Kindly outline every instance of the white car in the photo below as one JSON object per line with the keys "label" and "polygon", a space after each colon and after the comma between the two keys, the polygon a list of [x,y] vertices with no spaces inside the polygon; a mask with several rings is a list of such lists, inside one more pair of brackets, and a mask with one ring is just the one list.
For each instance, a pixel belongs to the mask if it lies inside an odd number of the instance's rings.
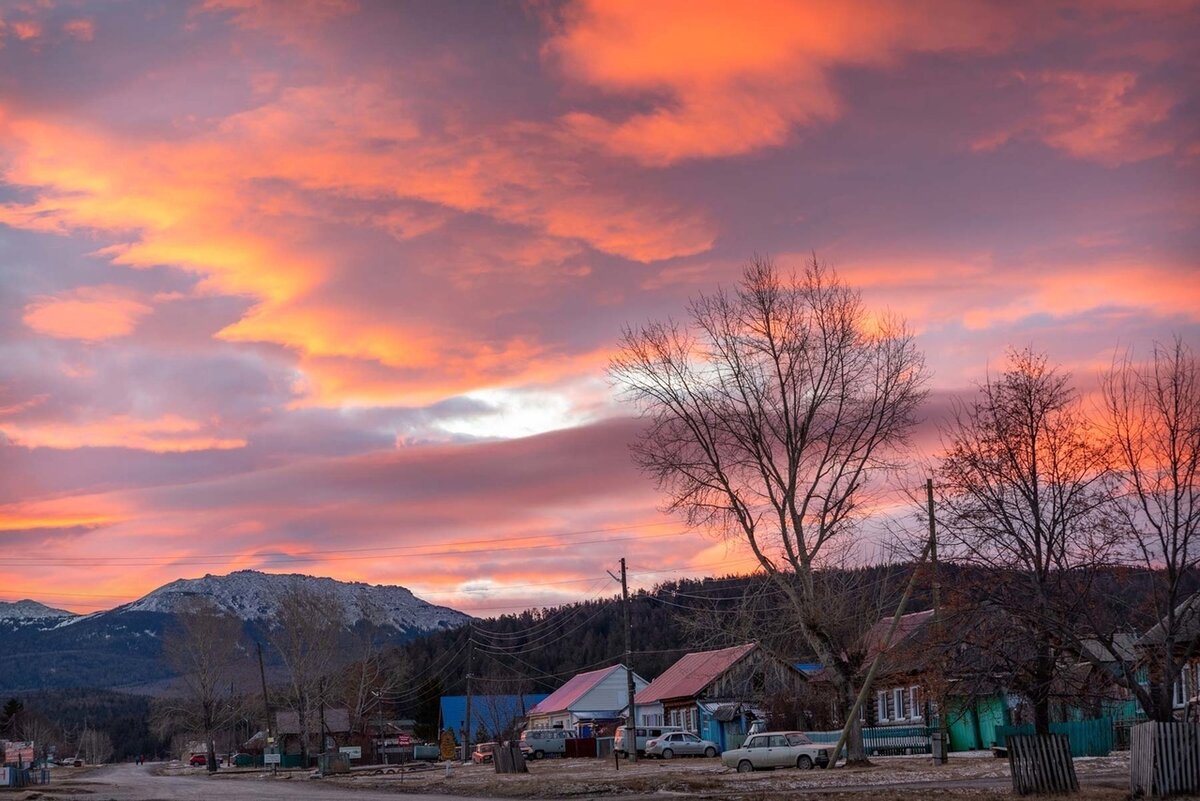
{"label": "white car", "polygon": [[645,755],[667,759],[671,759],[677,756],[694,756],[715,757],[720,752],[715,742],[702,739],[695,735],[687,732],[671,732],[646,742]]}
{"label": "white car", "polygon": [[825,767],[829,765],[832,748],[814,743],[804,732],[769,732],[751,735],[747,738],[742,747],[724,752],[721,757],[723,765],[736,768],[740,772],[787,767],[796,767],[800,769],[810,769],[816,766]]}

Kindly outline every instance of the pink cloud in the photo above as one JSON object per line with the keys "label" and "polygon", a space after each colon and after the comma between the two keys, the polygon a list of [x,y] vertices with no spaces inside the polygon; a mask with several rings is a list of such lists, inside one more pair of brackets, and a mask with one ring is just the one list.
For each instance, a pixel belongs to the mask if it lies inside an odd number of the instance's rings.
{"label": "pink cloud", "polygon": [[75,289],[57,296],[39,298],[26,306],[24,316],[25,324],[38,333],[57,338],[95,341],[127,336],[133,332],[139,320],[151,311],[152,307],[124,288],[112,286],[92,286]]}

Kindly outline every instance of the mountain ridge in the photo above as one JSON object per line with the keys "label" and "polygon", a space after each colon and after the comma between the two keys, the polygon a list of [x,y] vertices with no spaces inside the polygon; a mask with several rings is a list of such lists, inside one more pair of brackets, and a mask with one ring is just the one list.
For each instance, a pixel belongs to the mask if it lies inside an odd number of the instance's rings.
{"label": "mountain ridge", "polygon": [[277,574],[246,570],[170,582],[127,604],[81,616],[31,600],[6,603],[10,617],[0,616],[0,693],[71,687],[118,688],[153,693],[174,675],[162,654],[162,637],[174,627],[179,614],[191,598],[208,597],[219,609],[240,619],[246,641],[265,645],[269,660],[271,632],[277,625],[280,597],[292,588],[303,587],[325,595],[341,608],[343,634],[346,639],[367,637],[381,645],[399,645],[435,632],[451,630],[473,619],[464,613],[425,601],[400,585],[377,585],[296,574]]}

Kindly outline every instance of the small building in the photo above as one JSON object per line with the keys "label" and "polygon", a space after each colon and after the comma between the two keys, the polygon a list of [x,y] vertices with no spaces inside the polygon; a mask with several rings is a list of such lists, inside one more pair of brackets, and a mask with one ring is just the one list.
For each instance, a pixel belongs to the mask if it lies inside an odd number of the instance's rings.
{"label": "small building", "polygon": [[774,695],[797,695],[807,679],[805,675],[793,665],[770,654],[757,643],[749,643],[729,648],[686,654],[635,696],[639,726],[675,725],[714,742],[723,750],[740,746],[754,721],[765,719],[767,700]]}
{"label": "small building", "polygon": [[[554,728],[573,729],[582,737],[595,736],[598,732],[610,730],[627,715],[629,703],[626,667],[619,664],[613,666],[575,675],[561,687],[530,709],[528,716],[528,728]],[[645,679],[634,672],[635,695],[649,684]]]}
{"label": "small building", "polygon": [[[281,753],[288,756],[299,756],[301,752],[301,730],[299,713],[293,710],[283,710],[276,713],[275,734],[278,740]],[[329,750],[335,750],[347,742],[350,732],[350,714],[347,708],[326,707],[323,714],[324,732]],[[313,711],[308,718],[308,727],[309,740],[307,752],[311,758],[322,751],[322,715],[317,711]]]}

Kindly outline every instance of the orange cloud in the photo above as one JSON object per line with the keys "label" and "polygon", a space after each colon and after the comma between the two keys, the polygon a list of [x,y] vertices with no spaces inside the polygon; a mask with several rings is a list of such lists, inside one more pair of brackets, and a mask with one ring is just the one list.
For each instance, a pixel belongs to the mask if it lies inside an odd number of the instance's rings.
{"label": "orange cloud", "polygon": [[[251,296],[258,301],[250,313],[218,335],[230,341],[277,343],[298,351],[305,360],[353,360],[400,369],[440,367],[446,386],[461,387],[477,379],[479,363],[498,380],[527,372],[526,362],[536,354],[523,341],[472,342],[450,321],[433,331],[327,301],[321,288],[342,269],[340,245],[319,238],[314,223],[369,225],[403,239],[414,239],[442,225],[451,214],[481,214],[522,230],[538,244],[508,249],[516,265],[556,264],[586,246],[630,259],[650,261],[698,253],[711,247],[716,235],[703,217],[652,197],[636,197],[590,185],[579,173],[571,144],[551,127],[511,126],[487,137],[451,132],[443,136],[422,131],[405,103],[377,84],[353,83],[283,90],[276,99],[178,139],[131,142],[98,126],[11,115],[0,120],[8,154],[4,179],[36,190],[32,200],[0,206],[0,223],[59,235],[94,229],[124,240],[99,252],[116,264],[139,268],[173,265],[201,275],[200,291]],[[354,216],[319,198],[398,206],[397,210]],[[362,369],[337,372],[338,390],[314,389],[321,398],[355,392],[343,383]],[[137,309],[126,305],[123,325],[113,307],[109,335],[126,333]],[[46,316],[31,318],[46,332],[65,329],[52,327]],[[319,372],[308,377],[311,385],[322,380]]]}
{"label": "orange cloud", "polygon": [[64,32],[73,38],[83,41],[93,41],[95,34],[95,25],[93,21],[86,19],[74,19],[65,23],[63,27]]}
{"label": "orange cloud", "polygon": [[100,421],[77,423],[58,421],[43,423],[29,423],[17,421],[0,422],[0,430],[14,445],[31,448],[72,449],[86,447],[132,448],[162,453],[241,448],[247,444],[245,439],[219,435],[210,430],[219,427],[169,414],[153,419],[144,419],[118,415]]}
{"label": "orange cloud", "polygon": [[30,328],[39,333],[58,338],[95,341],[125,336],[133,332],[139,319],[152,310],[150,306],[135,298],[131,292],[119,287],[105,286],[79,288],[54,297],[41,298],[26,306],[23,320]]}
{"label": "orange cloud", "polygon": [[1031,78],[1019,76],[1034,92],[1038,112],[1035,118],[1014,128],[1003,130],[977,141],[974,150],[992,150],[1019,136],[1029,135],[1076,158],[1091,160],[1111,167],[1173,153],[1179,145],[1162,127],[1181,100],[1165,87],[1144,87],[1136,74],[1130,72],[1100,73],[1061,71],[1044,73]]}
{"label": "orange cloud", "polygon": [[610,93],[627,94],[652,101],[653,108],[616,119],[578,112],[564,117],[568,131],[651,165],[664,165],[685,159],[743,154],[783,143],[796,127],[836,118],[843,105],[831,87],[829,71],[843,65],[887,65],[906,53],[965,48],[991,48],[1006,40],[1014,28],[1011,20],[987,6],[937,2],[896,2],[804,4],[778,0],[739,5],[714,0],[658,2],[584,0],[569,8],[545,52],[571,77]]}

